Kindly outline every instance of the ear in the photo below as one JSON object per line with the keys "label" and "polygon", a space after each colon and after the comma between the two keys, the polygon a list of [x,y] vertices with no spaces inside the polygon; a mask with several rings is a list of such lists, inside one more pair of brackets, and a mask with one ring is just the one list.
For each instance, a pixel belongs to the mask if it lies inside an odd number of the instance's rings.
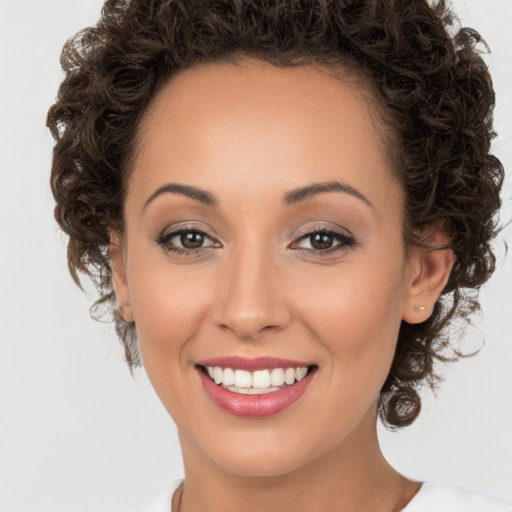
{"label": "ear", "polygon": [[432,239],[434,248],[417,246],[411,250],[408,263],[406,290],[403,304],[402,319],[411,324],[420,323],[428,319],[431,315],[435,304],[448,281],[454,261],[453,250],[444,248],[438,249],[434,246],[445,247],[449,241],[447,237],[437,232]]}
{"label": "ear", "polygon": [[126,274],[126,267],[125,265],[121,238],[118,232],[114,231],[110,231],[109,257],[110,257],[112,277],[114,289],[117,298],[119,311],[123,319],[127,322],[133,322],[134,320],[130,301],[130,297]]}

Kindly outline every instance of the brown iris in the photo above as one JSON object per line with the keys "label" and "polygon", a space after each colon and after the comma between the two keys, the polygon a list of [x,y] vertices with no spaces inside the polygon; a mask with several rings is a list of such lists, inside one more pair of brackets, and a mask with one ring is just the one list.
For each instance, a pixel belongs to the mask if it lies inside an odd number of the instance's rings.
{"label": "brown iris", "polygon": [[328,234],[317,233],[310,236],[311,245],[314,249],[321,250],[325,250],[331,248],[333,244],[333,236]]}
{"label": "brown iris", "polygon": [[187,249],[196,249],[202,247],[204,240],[204,235],[200,233],[196,232],[188,232],[180,234],[180,241],[183,247]]}

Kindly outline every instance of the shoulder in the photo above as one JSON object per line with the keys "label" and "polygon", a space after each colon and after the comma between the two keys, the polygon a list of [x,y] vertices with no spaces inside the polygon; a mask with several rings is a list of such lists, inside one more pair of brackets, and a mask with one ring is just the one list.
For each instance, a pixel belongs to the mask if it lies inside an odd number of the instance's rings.
{"label": "shoulder", "polygon": [[444,483],[426,482],[422,486],[417,494],[408,505],[404,508],[402,512],[512,512],[512,505],[506,503],[498,499],[489,497],[459,486]]}
{"label": "shoulder", "polygon": [[[500,500],[486,496],[456,485],[441,483],[425,482],[418,493],[402,512],[512,512],[512,506]],[[172,482],[151,500],[144,505],[136,509],[135,512],[169,512],[172,496],[183,480],[177,480]]]}
{"label": "shoulder", "polygon": [[134,512],[170,512],[172,496],[176,490],[181,484],[184,480],[175,480],[166,487],[158,494],[155,496],[148,502],[140,507],[136,508]]}

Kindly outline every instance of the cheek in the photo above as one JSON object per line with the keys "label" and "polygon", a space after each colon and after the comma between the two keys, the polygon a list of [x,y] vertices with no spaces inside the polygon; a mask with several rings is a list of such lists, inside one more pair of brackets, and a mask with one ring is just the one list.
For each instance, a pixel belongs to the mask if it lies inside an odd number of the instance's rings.
{"label": "cheek", "polygon": [[324,430],[326,439],[342,437],[353,431],[367,414],[375,409],[379,393],[389,373],[395,349],[401,318],[399,275],[394,280],[389,274],[380,281],[374,281],[375,276],[369,275],[365,278],[354,279],[349,276],[330,283],[329,290],[322,294],[321,300],[309,302],[307,319],[309,329],[323,346],[326,363],[323,369],[323,386],[332,391],[323,394],[323,399],[316,404],[318,418],[325,418]]}
{"label": "cheek", "polygon": [[188,360],[186,351],[188,341],[196,335],[202,324],[206,313],[207,304],[211,302],[210,294],[213,287],[209,286],[204,272],[192,271],[185,266],[172,265],[162,260],[148,264],[147,259],[134,257],[130,274],[132,278],[129,282],[132,305],[140,350],[145,365],[149,371],[153,366],[172,365],[184,365]]}
{"label": "cheek", "polygon": [[304,295],[301,307],[306,324],[323,346],[331,361],[332,379],[336,381],[336,385],[346,387],[348,382],[351,389],[361,390],[360,397],[366,391],[371,394],[379,391],[388,374],[394,353],[401,321],[402,301],[404,283],[403,268],[399,263],[386,264],[382,263],[361,265],[362,271],[354,272],[354,267],[340,268],[338,273],[333,273],[319,292],[315,292],[313,283],[307,300]]}
{"label": "cheek", "polygon": [[137,265],[137,270],[131,272],[130,291],[140,353],[145,369],[155,391],[171,416],[177,420],[190,405],[184,392],[184,376],[192,376],[195,371],[191,363],[192,359],[191,350],[204,322],[206,305],[211,300],[209,296],[209,287],[204,279],[197,279],[197,272],[193,274],[185,267],[174,267],[165,262],[152,265]]}

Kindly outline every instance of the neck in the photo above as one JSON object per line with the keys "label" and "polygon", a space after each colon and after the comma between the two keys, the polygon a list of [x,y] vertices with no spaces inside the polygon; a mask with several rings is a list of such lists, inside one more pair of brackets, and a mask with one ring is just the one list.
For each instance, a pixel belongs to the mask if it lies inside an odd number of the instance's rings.
{"label": "neck", "polygon": [[258,512],[262,510],[279,510],[283,512],[309,512],[313,510],[334,510],[341,512],[357,510],[361,512],[392,512],[401,510],[419,490],[420,485],[404,478],[389,465],[382,454],[378,443],[375,414],[364,428],[360,428],[339,446],[309,462],[284,474],[268,476],[247,476],[230,473],[197,454],[180,435],[183,452],[186,477],[181,498],[180,512],[203,510],[229,512],[233,511]]}

